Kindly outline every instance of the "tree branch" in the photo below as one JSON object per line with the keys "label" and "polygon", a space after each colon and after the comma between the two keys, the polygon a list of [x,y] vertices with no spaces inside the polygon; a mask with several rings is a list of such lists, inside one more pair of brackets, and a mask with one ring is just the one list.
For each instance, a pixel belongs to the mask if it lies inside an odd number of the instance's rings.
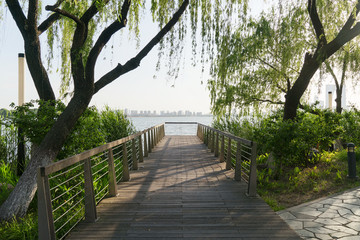
{"label": "tree branch", "polygon": [[[91,5],[83,15],[81,18],[82,21],[86,24],[88,24],[91,19],[99,12],[99,10],[97,6],[97,1],[93,1],[92,5]],[[130,5],[131,0],[128,0],[124,1],[123,5],[127,4]],[[104,0],[103,3],[105,5],[110,1],[108,0]]]}
{"label": "tree branch", "polygon": [[345,55],[343,61],[342,73],[340,87],[341,88],[343,87],[346,77],[347,65],[348,67],[349,59],[349,52],[345,51]]}
{"label": "tree branch", "polygon": [[57,8],[65,1],[63,0],[59,0],[53,5],[52,6],[53,8]]}
{"label": "tree branch", "polygon": [[27,23],[27,20],[19,3],[18,0],[6,0],[7,5],[21,33],[23,37],[26,37],[27,33],[25,27]]}
{"label": "tree branch", "polygon": [[316,0],[308,0],[308,10],[310,17],[312,23],[318,40],[318,48],[319,48],[327,44],[326,36],[325,35],[324,28],[319,18],[319,16],[317,12],[316,4]]}
{"label": "tree branch", "polygon": [[285,93],[287,93],[287,91],[277,83],[275,83],[277,88],[282,92]]}
{"label": "tree branch", "polygon": [[126,0],[128,1],[124,1],[121,11],[121,16],[119,16],[119,20],[117,20],[105,29],[102,32],[91,50],[88,57],[86,66],[86,70],[87,78],[92,77],[93,79],[95,66],[97,59],[103,48],[108,42],[113,35],[122,28],[126,26],[127,19],[126,19],[131,4],[131,0]]}
{"label": "tree branch", "polygon": [[57,8],[58,7],[48,5],[48,6],[45,7],[46,10],[54,12],[69,18],[73,20],[78,24],[84,24],[79,18],[64,10]]}
{"label": "tree branch", "polygon": [[118,64],[118,66],[102,77],[95,83],[95,93],[105,86],[113,81],[120,76],[138,67],[142,59],[152,50],[154,46],[158,44],[160,41],[171,29],[178,21],[182,14],[183,14],[189,3],[189,0],[184,0],[184,1],[179,9],[173,16],[171,19],[160,31],[137,55],[133,58],[128,61],[125,65]]}
{"label": "tree branch", "polygon": [[354,27],[349,30],[343,31],[341,30],[334,40],[328,43],[325,50],[326,52],[326,56],[329,57],[333,54],[348,42],[352,40],[353,38],[357,37],[360,33],[360,22],[357,22]]}
{"label": "tree branch", "polygon": [[281,105],[285,104],[284,102],[280,101],[274,101],[267,99],[261,99],[254,97],[252,99],[253,102],[258,101],[256,102],[267,103]]}
{"label": "tree branch", "polygon": [[287,78],[287,90],[286,94],[289,90],[290,92],[291,86],[290,78]]}
{"label": "tree branch", "polygon": [[[56,13],[51,15],[46,19],[38,26],[38,30],[40,35],[44,32],[55,22],[61,18],[61,14],[60,13]],[[50,6],[52,8],[58,8],[64,0],[58,0],[54,5]]]}
{"label": "tree branch", "polygon": [[350,14],[350,15],[347,21],[344,25],[342,29],[339,31],[339,35],[343,33],[341,32],[348,31],[349,31],[355,22],[356,21],[356,17],[358,14],[360,10],[360,0],[358,0],[356,5],[353,10]]}
{"label": "tree branch", "polygon": [[31,28],[35,28],[33,27],[37,23],[38,7],[38,0],[29,0],[28,13],[27,20],[28,18],[28,25],[32,26],[31,27]]}
{"label": "tree branch", "polygon": [[334,72],[332,68],[328,62],[328,61],[323,62],[325,63],[326,68],[333,78],[335,82],[337,88],[339,88],[339,83],[337,77]]}
{"label": "tree branch", "polygon": [[290,84],[290,79],[287,75],[276,68],[276,67],[269,63],[259,57],[255,56],[258,60],[271,68],[277,72],[282,74],[285,79],[286,79],[288,87],[288,90],[287,91],[283,88],[278,85],[276,86],[285,93],[290,90],[291,82]]}
{"label": "tree branch", "polygon": [[40,35],[44,32],[50,27],[51,27],[52,24],[61,18],[61,15],[59,13],[56,13],[52,14],[38,26],[38,30]]}

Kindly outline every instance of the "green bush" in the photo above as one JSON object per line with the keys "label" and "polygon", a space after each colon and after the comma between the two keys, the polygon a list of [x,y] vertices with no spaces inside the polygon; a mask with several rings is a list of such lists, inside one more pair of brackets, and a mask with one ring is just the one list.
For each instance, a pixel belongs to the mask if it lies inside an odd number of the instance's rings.
{"label": "green bush", "polygon": [[0,160],[6,160],[7,158],[7,147],[5,139],[3,136],[0,136]]}
{"label": "green bush", "polygon": [[[25,136],[31,143],[40,144],[40,143],[53,124],[63,111],[65,109],[65,105],[60,101],[43,101],[40,100],[28,102],[21,106],[15,106],[15,104],[10,105],[15,109],[12,112],[11,118],[12,122],[16,127],[20,127],[23,131]],[[35,108],[35,104],[39,104],[39,108]]]}
{"label": "green bush", "polygon": [[62,149],[58,154],[57,159],[63,159],[82,152],[86,150],[94,148],[101,145],[105,144],[105,135],[101,131],[101,120],[102,122],[101,116],[98,111],[95,107],[88,107],[84,112],[77,122],[69,137],[67,139]]}
{"label": "green bush", "polygon": [[256,120],[255,118],[247,117],[235,117],[231,118],[228,114],[225,118],[215,118],[212,124],[214,128],[231,133],[237,136],[239,136],[246,139],[253,139],[254,137],[254,130],[258,125],[259,124]]}
{"label": "green bush", "polygon": [[341,137],[343,143],[347,143],[351,142],[355,144],[355,146],[360,146],[360,112],[355,109],[354,111],[346,111],[342,113],[342,117],[340,121],[341,126],[342,126],[344,131],[342,132]]}
{"label": "green bush", "polygon": [[124,111],[116,110],[111,110],[107,105],[104,110],[101,113],[101,131],[104,135],[106,142],[110,142],[132,134],[135,133],[135,129],[132,123],[126,116],[123,112]]}
{"label": "green bush", "polygon": [[312,165],[320,159],[317,153],[324,151],[328,151],[335,141],[338,140],[344,145],[348,142],[354,142],[356,146],[360,146],[360,113],[357,111],[345,112],[342,114],[334,113],[328,110],[310,109],[306,111],[299,111],[296,120],[283,121],[282,117],[283,115],[282,111],[278,111],[273,113],[269,116],[263,118],[259,117],[253,118],[236,117],[230,118],[228,116],[223,119],[214,121],[213,126],[221,130],[227,131],[238,136],[258,142],[258,154],[260,155],[272,153],[274,159],[277,167],[289,166],[293,167],[298,166],[307,166]]}
{"label": "green bush", "polygon": [[[135,129],[130,120],[126,118],[122,111],[118,110],[112,110],[107,106],[104,110],[100,112],[94,107],[89,107],[84,112],[77,122],[75,126],[58,155],[56,159],[62,159],[79,153],[84,151],[104,144],[107,142],[113,141],[129,135],[135,132]],[[39,144],[53,124],[63,111],[65,109],[65,105],[59,101],[51,101],[47,102],[39,101],[33,101],[22,106],[16,106],[12,116],[12,120],[16,126],[20,127],[23,129],[25,137],[33,144]],[[35,103],[41,106],[37,109],[34,108]]]}
{"label": "green bush", "polygon": [[7,163],[12,163],[15,158],[16,158],[17,146],[17,131],[14,125],[14,124],[0,120],[0,162],[1,160]]}

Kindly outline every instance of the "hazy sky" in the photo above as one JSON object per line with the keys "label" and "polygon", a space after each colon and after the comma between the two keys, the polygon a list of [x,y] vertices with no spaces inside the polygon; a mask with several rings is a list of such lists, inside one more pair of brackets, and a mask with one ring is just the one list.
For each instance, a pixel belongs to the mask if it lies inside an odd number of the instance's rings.
{"label": "hazy sky", "polygon": [[[191,47],[189,43],[184,51],[185,55],[181,64],[179,77],[175,80],[167,76],[167,68],[162,68],[159,73],[155,71],[156,65],[158,58],[158,52],[156,46],[143,60],[138,68],[122,76],[115,81],[99,91],[93,98],[90,104],[102,108],[106,105],[116,109],[146,110],[169,111],[187,110],[206,113],[210,112],[210,99],[206,84],[207,81],[210,77],[207,70],[202,74],[200,63],[195,67],[191,67]],[[18,53],[23,53],[24,49],[21,35],[14,22],[10,13],[7,10],[4,14],[4,19],[0,24],[0,84],[1,88],[0,101],[0,108],[10,108],[9,105],[13,102],[18,104]],[[109,42],[116,47],[112,50],[109,46],[99,58],[96,71],[97,78],[101,76],[116,65],[118,63],[124,64],[129,59],[137,54],[139,50],[136,47],[136,42],[118,33],[114,39]],[[157,33],[158,29],[156,25],[151,23],[149,16],[145,16],[146,18],[140,29],[141,33],[140,49]],[[25,94],[25,102],[39,98],[26,65]],[[254,0],[250,0],[250,7],[255,15],[275,1]],[[59,75],[55,73],[50,75],[51,83],[57,97],[60,83]],[[351,86],[347,95],[349,101],[358,106],[359,98],[354,92]],[[324,88],[317,99],[321,100],[325,100]],[[55,60],[53,66],[57,67],[59,63]],[[121,47],[117,42],[122,42]],[[55,59],[59,58],[56,54]],[[152,77],[156,74],[156,78]]]}
{"label": "hazy sky", "polygon": [[[140,67],[122,76],[114,82],[104,88],[94,96],[90,105],[95,105],[100,108],[107,104],[112,108],[142,110],[167,110],[174,111],[181,110],[200,111],[205,113],[210,112],[210,100],[209,93],[207,89],[206,82],[209,78],[208,71],[202,74],[201,69],[201,63],[196,67],[191,67],[191,48],[189,43],[189,46],[185,52],[185,57],[181,67],[179,77],[175,80],[167,77],[165,68],[156,73],[155,69],[157,60],[157,49],[154,49],[141,63]],[[14,22],[10,13],[7,10],[4,15],[4,20],[0,26],[0,65],[1,81],[0,108],[8,108],[11,103],[18,103],[18,58],[17,60],[18,53],[23,53],[24,49],[21,35]],[[118,63],[124,64],[130,58],[134,56],[139,50],[134,42],[128,41],[127,36],[121,37],[118,33],[115,39],[109,41],[115,45],[115,50],[113,54],[107,49],[98,62],[96,72],[98,77],[115,66]],[[26,66],[25,91],[25,102],[38,98],[33,82]],[[158,31],[156,25],[148,23],[142,26],[140,31],[144,32],[141,39],[140,48],[146,44]],[[50,77],[52,85],[57,96],[60,82],[58,74],[51,74]],[[252,6],[257,12],[263,4],[263,0],[250,1]],[[119,48],[117,43],[119,40],[124,42]],[[53,66],[57,66],[57,61]],[[153,78],[154,74],[158,77]],[[102,59],[106,56],[106,60]]]}

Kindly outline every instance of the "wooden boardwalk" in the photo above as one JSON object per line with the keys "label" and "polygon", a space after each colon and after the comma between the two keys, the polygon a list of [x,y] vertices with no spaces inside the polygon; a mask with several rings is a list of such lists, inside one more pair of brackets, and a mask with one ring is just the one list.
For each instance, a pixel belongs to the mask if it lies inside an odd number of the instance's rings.
{"label": "wooden boardwalk", "polygon": [[301,239],[277,214],[273,212],[265,202],[259,198],[249,198],[245,196],[247,184],[233,180],[234,170],[225,171],[225,163],[220,163],[200,140],[195,136],[166,136],[139,166],[139,170],[131,172],[131,181],[118,183],[118,197],[104,199],[97,208],[99,220],[95,223],[80,223],[71,233],[67,239],[229,239]]}

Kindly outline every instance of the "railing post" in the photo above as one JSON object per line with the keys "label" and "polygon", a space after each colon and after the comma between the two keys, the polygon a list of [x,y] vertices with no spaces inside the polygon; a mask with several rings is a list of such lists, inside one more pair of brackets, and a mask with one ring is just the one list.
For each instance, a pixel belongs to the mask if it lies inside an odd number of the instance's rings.
{"label": "railing post", "polygon": [[205,127],[201,126],[201,131],[200,129],[201,133],[201,138],[204,143],[204,128]]}
{"label": "railing post", "polygon": [[151,138],[152,140],[151,133],[151,129],[149,129],[148,132],[148,152],[151,153],[152,151],[152,147]]}
{"label": "railing post", "polygon": [[157,144],[157,129],[155,126],[154,131],[154,148]]}
{"label": "railing post", "polygon": [[219,132],[216,132],[215,148],[215,157],[218,157],[219,155]]}
{"label": "railing post", "polygon": [[226,170],[230,170],[232,166],[232,161],[231,163],[232,159],[231,160],[232,156],[232,152],[231,143],[231,139],[229,136],[228,141],[227,153],[226,166]]}
{"label": "railing post", "polygon": [[147,135],[145,130],[144,135],[144,157],[148,157],[148,150]]}
{"label": "railing post", "polygon": [[208,133],[208,149],[210,149],[211,151],[212,137],[212,132],[209,128]]}
{"label": "railing post", "polygon": [[111,197],[115,197],[117,194],[116,177],[115,168],[114,164],[113,151],[111,147],[108,151],[108,164],[109,170],[108,174],[109,180],[109,196]]}
{"label": "railing post", "polygon": [[96,205],[94,192],[93,181],[91,166],[91,160],[92,159],[88,158],[84,160],[84,173],[85,203],[85,221],[88,222],[95,222],[97,218]]}
{"label": "railing post", "polygon": [[123,181],[129,181],[130,179],[129,168],[128,164],[127,149],[127,142],[123,143],[123,163],[122,161],[123,167]]}
{"label": "railing post", "polygon": [[241,175],[242,167],[241,150],[241,142],[237,141],[237,146],[236,157],[235,174],[235,180],[237,181],[241,181]]}
{"label": "railing post", "polygon": [[155,146],[155,129],[154,127],[151,131],[151,148],[152,150]]}
{"label": "railing post", "polygon": [[208,131],[206,127],[204,132],[205,132],[204,144],[207,146],[208,142]]}
{"label": "railing post", "polygon": [[159,140],[159,134],[158,127],[157,127],[153,130],[155,130],[155,146],[158,144]]}
{"label": "railing post", "polygon": [[162,138],[166,137],[165,136],[165,124],[163,124],[162,127]]}
{"label": "railing post", "polygon": [[144,161],[143,148],[142,140],[142,136],[141,134],[138,138],[139,146],[139,162],[142,163]]}
{"label": "railing post", "polygon": [[201,130],[202,136],[203,143],[205,140],[205,128],[203,125]]}
{"label": "railing post", "polygon": [[52,209],[49,184],[48,178],[45,174],[45,167],[40,167],[37,171],[37,182],[38,190],[37,188],[38,196],[38,235],[40,240],[45,240],[49,239],[54,240],[56,239],[53,216],[52,213]]}
{"label": "railing post", "polygon": [[215,149],[215,131],[212,130],[211,137],[212,138],[211,141],[211,152],[214,153]]}
{"label": "railing post", "polygon": [[133,168],[131,169],[136,170],[138,170],[138,162],[136,154],[136,149],[135,140],[137,139],[133,138],[132,141],[132,154]]}
{"label": "railing post", "polygon": [[200,127],[199,122],[197,126],[198,130],[197,131],[199,139],[201,139],[202,141],[201,136],[201,125]]}
{"label": "railing post", "polygon": [[225,160],[224,161],[225,149],[224,151],[225,145],[225,139],[224,135],[221,135],[221,142],[220,157],[220,162],[224,162]]}
{"label": "railing post", "polygon": [[252,142],[251,158],[250,169],[250,173],[248,187],[248,196],[251,197],[256,197],[257,180],[256,163],[257,154],[256,143],[254,142]]}

